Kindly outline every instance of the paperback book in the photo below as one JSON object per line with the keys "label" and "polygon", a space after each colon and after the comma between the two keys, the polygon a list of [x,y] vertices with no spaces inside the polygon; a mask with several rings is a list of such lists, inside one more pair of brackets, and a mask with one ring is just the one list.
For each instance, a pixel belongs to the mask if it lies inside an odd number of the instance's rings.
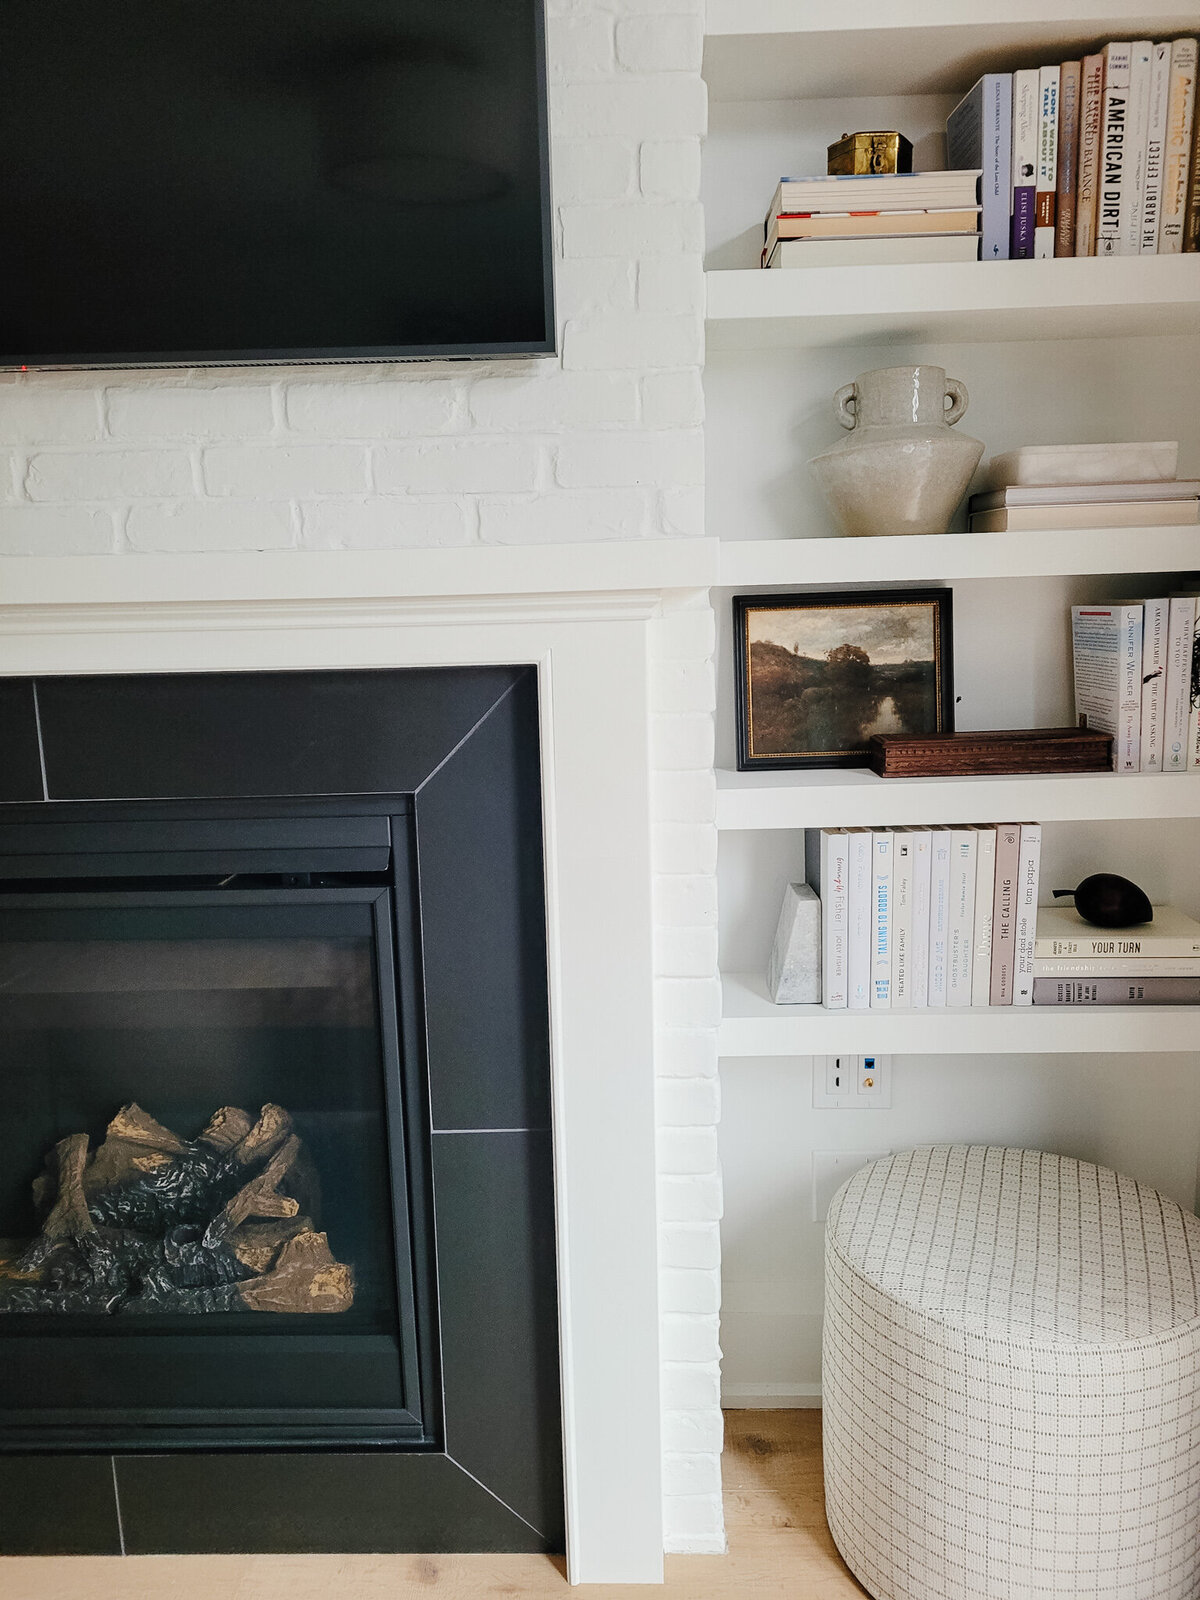
{"label": "paperback book", "polygon": [[1039,911],[1034,958],[1066,957],[1077,958],[1175,958],[1200,956],[1200,923],[1172,905],[1155,905],[1152,923],[1121,929],[1100,929],[1086,922],[1072,906],[1043,906]]}

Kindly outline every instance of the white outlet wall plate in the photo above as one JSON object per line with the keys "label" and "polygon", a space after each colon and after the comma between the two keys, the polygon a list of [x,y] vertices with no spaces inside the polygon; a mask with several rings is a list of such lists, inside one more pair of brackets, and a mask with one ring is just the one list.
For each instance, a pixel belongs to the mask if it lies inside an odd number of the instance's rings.
{"label": "white outlet wall plate", "polygon": [[889,1109],[892,1103],[893,1058],[889,1055],[867,1054],[857,1055],[838,1055],[813,1057],[813,1109]]}

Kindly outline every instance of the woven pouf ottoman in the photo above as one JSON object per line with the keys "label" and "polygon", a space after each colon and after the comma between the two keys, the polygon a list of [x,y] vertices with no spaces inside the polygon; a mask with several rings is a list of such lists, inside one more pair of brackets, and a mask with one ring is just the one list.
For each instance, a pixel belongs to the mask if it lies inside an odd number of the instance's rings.
{"label": "woven pouf ottoman", "polygon": [[950,1144],[873,1161],[848,1181],[831,1206],[827,1229],[823,1390],[826,1511],[834,1541],[852,1572],[877,1600],[1196,1600],[1200,1593],[1200,1221],[1157,1192],[1109,1170],[1035,1151]]}

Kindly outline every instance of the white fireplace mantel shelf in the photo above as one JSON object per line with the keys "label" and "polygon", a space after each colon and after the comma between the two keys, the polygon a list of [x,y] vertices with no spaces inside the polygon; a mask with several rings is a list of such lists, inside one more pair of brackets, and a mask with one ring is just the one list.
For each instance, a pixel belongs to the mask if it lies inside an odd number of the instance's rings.
{"label": "white fireplace mantel shelf", "polygon": [[443,602],[479,597],[597,597],[711,587],[718,582],[718,541],[713,538],[524,546],[485,546],[379,551],[284,552],[260,554],[197,554],[0,558],[0,613],[50,608],[207,607],[268,605],[275,607],[400,602]]}

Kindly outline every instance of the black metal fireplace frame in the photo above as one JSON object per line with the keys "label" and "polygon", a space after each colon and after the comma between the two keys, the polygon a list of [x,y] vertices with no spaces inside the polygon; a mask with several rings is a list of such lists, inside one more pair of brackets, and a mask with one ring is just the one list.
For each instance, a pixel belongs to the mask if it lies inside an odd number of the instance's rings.
{"label": "black metal fireplace frame", "polygon": [[[320,1406],[286,1411],[244,1408],[109,1410],[7,1408],[0,1404],[0,1453],[106,1450],[409,1446],[436,1445],[439,1414],[427,1075],[418,1002],[421,986],[420,952],[415,939],[395,937],[396,925],[413,922],[415,842],[411,801],[407,796],[339,797],[332,805],[311,800],[198,807],[188,803],[67,805],[68,820],[45,821],[42,808],[7,807],[0,822],[0,938],[77,929],[80,916],[97,931],[153,938],[182,911],[218,912],[227,937],[286,937],[296,912],[305,907],[364,906],[371,916],[387,1126],[400,1366],[405,1408],[361,1413]],[[95,1389],[103,1391],[102,1353],[80,1339],[77,1360],[95,1365]],[[8,1336],[25,1332],[23,1318],[0,1329],[0,1358]]]}
{"label": "black metal fireplace frame", "polygon": [[[380,814],[406,799],[416,842],[406,864],[418,887],[396,933],[422,951],[419,974],[397,965],[401,1018],[414,1018],[427,1075],[438,1343],[421,1397],[432,1445],[55,1452],[0,1454],[0,1554],[369,1551],[562,1551],[564,1536],[562,1442],[537,668],[507,667],[0,678],[0,869],[11,884],[30,887],[3,862],[9,825],[22,833],[18,854],[54,854],[35,845],[40,828],[85,820],[92,805],[128,827],[134,845],[141,827],[220,812],[252,830],[266,816],[303,831],[321,808],[356,820],[370,849]],[[181,879],[217,870],[192,854],[171,867]],[[263,874],[284,869],[264,852],[255,863]]]}

